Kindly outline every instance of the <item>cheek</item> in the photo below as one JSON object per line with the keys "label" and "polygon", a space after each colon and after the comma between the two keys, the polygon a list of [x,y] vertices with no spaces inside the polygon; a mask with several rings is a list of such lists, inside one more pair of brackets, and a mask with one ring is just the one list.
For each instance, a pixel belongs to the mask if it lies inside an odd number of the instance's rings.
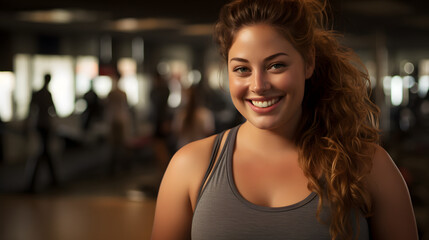
{"label": "cheek", "polygon": [[294,99],[301,104],[302,104],[302,102],[304,95],[305,84],[305,80],[298,82],[294,84],[293,89],[294,87]]}
{"label": "cheek", "polygon": [[232,77],[229,78],[229,83],[230,93],[232,98],[241,98],[245,96],[247,88],[246,87],[246,83],[241,79],[236,79]]}
{"label": "cheek", "polygon": [[291,71],[283,75],[276,77],[273,82],[275,84],[276,88],[281,89],[288,91],[303,91],[303,88],[305,84],[305,78],[303,74],[295,71]]}

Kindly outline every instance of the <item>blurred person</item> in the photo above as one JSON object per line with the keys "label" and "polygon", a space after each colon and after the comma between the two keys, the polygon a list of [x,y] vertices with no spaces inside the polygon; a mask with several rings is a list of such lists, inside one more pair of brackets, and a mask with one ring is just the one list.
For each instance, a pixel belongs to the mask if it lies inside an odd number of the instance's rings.
{"label": "blurred person", "polygon": [[100,98],[98,96],[94,90],[94,80],[93,78],[90,82],[90,89],[84,94],[83,98],[85,101],[87,106],[85,110],[82,114],[82,127],[84,131],[88,131],[93,123],[99,119],[102,113],[102,106]]}
{"label": "blurred person", "polygon": [[155,71],[153,75],[153,79],[152,86],[150,93],[151,107],[151,116],[154,126],[154,130],[151,139],[152,148],[155,156],[158,169],[159,178],[161,178],[168,164],[169,160],[171,156],[171,150],[169,141],[171,136],[171,110],[168,104],[168,99],[170,95],[170,90],[168,86],[168,80],[162,75]]}
{"label": "blurred person", "polygon": [[367,71],[352,50],[341,45],[335,33],[325,27],[326,3],[315,0],[234,0],[222,8],[215,30],[215,37],[228,70],[230,95],[236,108],[246,118],[246,122],[222,133],[189,144],[179,150],[172,158],[162,181],[158,196],[152,233],[152,240],[181,239],[247,239],[390,239],[418,239],[415,217],[407,187],[397,167],[388,154],[379,144],[378,114],[380,110],[369,99],[367,89],[369,78]]}
{"label": "blurred person", "polygon": [[126,162],[126,144],[130,137],[131,133],[131,114],[129,106],[127,100],[127,96],[125,92],[119,88],[118,84],[120,80],[119,77],[121,76],[117,73],[111,75],[112,81],[112,88],[107,97],[106,102],[106,113],[107,121],[109,128],[109,134],[108,138],[110,146],[111,155],[110,156],[110,164],[109,168],[110,174],[115,174]]}
{"label": "blurred person", "polygon": [[170,111],[168,103],[168,100],[170,93],[167,80],[161,75],[157,72],[155,72],[153,77],[152,86],[150,93],[151,107],[151,117],[153,122],[154,128],[154,133],[153,135],[157,138],[166,138],[170,130],[170,125],[169,121],[170,117]]}
{"label": "blurred person", "polygon": [[54,186],[58,185],[58,179],[56,167],[52,155],[50,140],[55,131],[54,117],[57,115],[55,106],[52,99],[52,96],[48,88],[51,81],[51,75],[48,73],[44,75],[44,86],[38,91],[33,93],[30,102],[30,112],[28,121],[33,122],[34,119],[35,128],[40,138],[41,150],[40,154],[34,158],[34,161],[30,160],[29,159],[30,180],[29,191],[32,192],[36,191],[37,178],[42,162],[45,160],[48,165],[52,183]]}
{"label": "blurred person", "polygon": [[203,98],[198,95],[198,90],[197,86],[192,86],[189,88],[184,90],[184,102],[182,108],[181,107],[175,115],[173,121],[173,125],[172,129],[175,136],[176,142],[176,149],[178,149],[189,143],[209,136],[213,134],[215,129],[214,117],[211,111],[202,104]]}

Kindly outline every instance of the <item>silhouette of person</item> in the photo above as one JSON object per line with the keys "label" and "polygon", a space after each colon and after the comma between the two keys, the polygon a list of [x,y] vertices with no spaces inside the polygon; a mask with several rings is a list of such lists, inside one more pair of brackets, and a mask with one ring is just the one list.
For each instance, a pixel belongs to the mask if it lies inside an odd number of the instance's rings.
{"label": "silhouette of person", "polygon": [[107,104],[106,109],[107,119],[109,127],[109,142],[111,146],[110,169],[110,174],[115,174],[118,166],[123,164],[123,162],[120,162],[123,155],[125,151],[126,143],[130,132],[131,114],[127,100],[127,96],[125,92],[118,87],[119,79],[119,75],[116,73],[111,75],[112,79],[112,89],[107,97]]}
{"label": "silhouette of person", "polygon": [[100,116],[101,112],[101,106],[100,99],[94,90],[93,85],[95,80],[91,80],[90,83],[90,87],[89,91],[84,94],[83,98],[87,104],[87,108],[85,110],[82,114],[82,129],[86,131],[90,129],[92,123]]}
{"label": "silhouette of person", "polygon": [[31,164],[30,160],[31,180],[29,190],[30,192],[34,192],[36,187],[38,173],[41,166],[43,160],[46,160],[49,168],[49,172],[51,176],[52,184],[57,186],[58,180],[53,158],[52,158],[51,154],[51,150],[49,142],[51,136],[54,131],[53,122],[53,116],[56,116],[56,111],[55,106],[53,102],[51,93],[48,89],[49,84],[51,80],[51,74],[44,74],[44,84],[42,88],[38,91],[33,93],[30,104],[30,114],[29,118],[35,118],[35,126],[38,133],[40,137],[41,143],[41,149],[40,156],[39,154]]}
{"label": "silhouette of person", "polygon": [[170,125],[171,120],[170,111],[168,104],[168,100],[170,93],[167,80],[161,75],[157,72],[155,72],[154,75],[152,88],[150,94],[151,104],[151,116],[153,121],[154,127],[154,132],[152,136],[153,143],[152,147],[154,151],[157,165],[161,177],[164,172],[167,166],[170,158],[170,150],[168,142],[170,134]]}
{"label": "silhouette of person", "polygon": [[150,97],[152,105],[151,112],[155,128],[154,137],[165,138],[168,133],[168,114],[169,110],[168,103],[168,99],[170,94],[170,90],[169,90],[167,81],[157,72],[155,72],[153,82],[152,88],[150,93]]}

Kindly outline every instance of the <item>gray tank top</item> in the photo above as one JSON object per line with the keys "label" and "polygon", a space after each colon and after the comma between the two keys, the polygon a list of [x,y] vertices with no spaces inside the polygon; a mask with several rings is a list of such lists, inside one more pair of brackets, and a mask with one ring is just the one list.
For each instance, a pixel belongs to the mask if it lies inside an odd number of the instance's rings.
{"label": "gray tank top", "polygon": [[[236,136],[239,126],[230,130],[223,148],[215,165],[213,166],[223,133],[218,135],[214,145],[209,168],[206,173],[199,193],[192,221],[192,240],[224,240],[283,239],[304,240],[323,239],[330,240],[329,227],[329,208],[323,207],[320,216],[323,223],[319,222],[316,217],[319,196],[314,192],[298,203],[282,207],[269,207],[256,205],[246,200],[238,191],[234,181],[232,169],[232,159]],[[359,240],[365,240],[369,239],[368,225],[366,220],[359,212]],[[354,216],[352,213],[353,226],[355,226]],[[208,180],[207,178],[211,171],[213,171]],[[202,187],[207,180],[206,186]]]}

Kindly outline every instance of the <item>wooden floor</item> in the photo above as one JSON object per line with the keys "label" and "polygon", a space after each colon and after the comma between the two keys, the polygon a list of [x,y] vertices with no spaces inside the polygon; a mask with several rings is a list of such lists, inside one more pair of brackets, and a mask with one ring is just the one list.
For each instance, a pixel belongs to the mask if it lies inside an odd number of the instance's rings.
{"label": "wooden floor", "polygon": [[56,159],[60,183],[55,188],[49,185],[50,177],[47,167],[43,165],[38,176],[35,192],[31,194],[25,193],[29,182],[26,161],[22,161],[17,164],[0,164],[0,240],[128,240],[145,240],[150,238],[154,214],[156,191],[160,181],[154,162],[151,158],[150,151],[139,151],[135,157],[130,160],[127,168],[112,174],[108,169],[110,159],[105,145],[74,148],[66,151]]}
{"label": "wooden floor", "polygon": [[5,240],[119,240],[117,239],[136,240],[149,239],[152,227],[155,204],[155,200],[150,198],[139,201],[132,201],[124,197],[88,196],[42,196],[20,195],[12,195],[8,196],[0,196],[0,239]]}

